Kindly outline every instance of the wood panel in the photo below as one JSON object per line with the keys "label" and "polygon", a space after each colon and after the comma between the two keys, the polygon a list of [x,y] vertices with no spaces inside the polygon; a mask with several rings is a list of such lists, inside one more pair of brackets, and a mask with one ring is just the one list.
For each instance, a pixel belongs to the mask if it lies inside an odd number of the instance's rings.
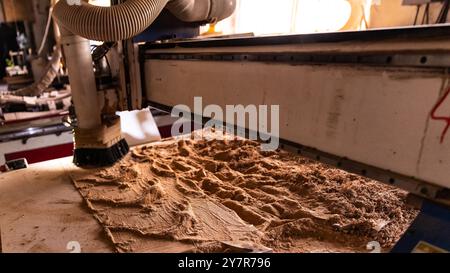
{"label": "wood panel", "polygon": [[29,168],[0,174],[0,223],[3,253],[16,252],[69,252],[67,246],[69,242],[75,241],[80,244],[82,252],[113,252],[114,248],[105,235],[100,225],[92,215],[79,194],[73,186],[68,171],[78,171],[71,162],[73,158],[69,157],[30,165]]}

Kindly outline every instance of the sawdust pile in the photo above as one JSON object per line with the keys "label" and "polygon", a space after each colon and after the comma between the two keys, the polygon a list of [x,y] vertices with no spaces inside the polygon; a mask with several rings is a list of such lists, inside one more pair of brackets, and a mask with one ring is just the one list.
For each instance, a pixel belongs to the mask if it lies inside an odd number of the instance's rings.
{"label": "sawdust pile", "polygon": [[[405,206],[406,192],[283,151],[271,152],[259,151],[260,143],[228,136],[225,140],[177,140],[171,139],[158,143],[136,148],[123,160],[110,168],[88,171],[74,177],[74,183],[120,252],[173,251],[233,251],[233,246],[261,251],[270,248],[277,252],[364,252],[368,242],[377,241],[387,250],[396,242],[416,216],[418,211]],[[169,243],[175,248],[167,249],[163,247]]]}

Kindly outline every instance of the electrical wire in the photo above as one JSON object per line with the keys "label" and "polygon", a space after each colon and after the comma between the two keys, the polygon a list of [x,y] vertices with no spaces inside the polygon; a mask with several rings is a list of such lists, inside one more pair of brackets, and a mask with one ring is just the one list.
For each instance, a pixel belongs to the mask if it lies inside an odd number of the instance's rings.
{"label": "electrical wire", "polygon": [[107,54],[111,48],[112,48],[117,44],[114,42],[104,42],[103,44],[99,45],[93,45],[93,51],[91,48],[92,57],[94,62],[101,60]]}
{"label": "electrical wire", "polygon": [[417,5],[416,13],[415,15],[414,24],[412,25],[416,25],[417,23],[418,17],[421,9],[421,5]]}
{"label": "electrical wire", "polygon": [[437,19],[436,21],[436,25],[437,24],[445,23],[447,20],[447,18],[450,6],[450,0],[445,0],[443,4]]}
{"label": "electrical wire", "polygon": [[44,35],[42,39],[41,44],[37,52],[37,55],[41,55],[42,52],[44,48],[46,40],[47,40],[48,35],[52,18],[53,6],[50,6],[49,8],[47,21],[45,30]]}
{"label": "electrical wire", "polygon": [[424,13],[422,19],[422,24],[421,22],[422,26],[424,24],[429,24],[430,10],[430,5],[428,2],[425,7]]}

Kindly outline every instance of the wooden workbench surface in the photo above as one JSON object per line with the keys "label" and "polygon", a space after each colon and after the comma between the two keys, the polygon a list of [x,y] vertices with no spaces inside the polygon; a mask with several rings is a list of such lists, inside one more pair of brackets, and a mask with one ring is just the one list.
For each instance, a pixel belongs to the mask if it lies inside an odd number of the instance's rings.
{"label": "wooden workbench surface", "polygon": [[68,175],[68,171],[76,171],[76,167],[71,163],[72,157],[60,159],[34,164],[26,169],[0,174],[0,221],[2,252],[72,252],[66,248],[68,243],[74,241],[79,243],[82,252],[111,252],[115,249],[105,235],[100,225],[94,218],[84,203],[82,198],[75,189]]}

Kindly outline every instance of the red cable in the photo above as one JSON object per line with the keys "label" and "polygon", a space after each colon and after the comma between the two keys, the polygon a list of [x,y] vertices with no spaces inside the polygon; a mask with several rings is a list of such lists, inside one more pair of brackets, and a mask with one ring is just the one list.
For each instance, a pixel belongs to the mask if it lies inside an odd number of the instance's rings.
{"label": "red cable", "polygon": [[436,112],[438,109],[446,99],[450,93],[450,88],[448,88],[445,94],[441,97],[437,103],[433,108],[431,114],[431,119],[436,120],[446,121],[446,126],[441,135],[440,141],[441,145],[444,141],[445,136],[447,132],[450,127],[450,117],[438,116],[436,116]]}

